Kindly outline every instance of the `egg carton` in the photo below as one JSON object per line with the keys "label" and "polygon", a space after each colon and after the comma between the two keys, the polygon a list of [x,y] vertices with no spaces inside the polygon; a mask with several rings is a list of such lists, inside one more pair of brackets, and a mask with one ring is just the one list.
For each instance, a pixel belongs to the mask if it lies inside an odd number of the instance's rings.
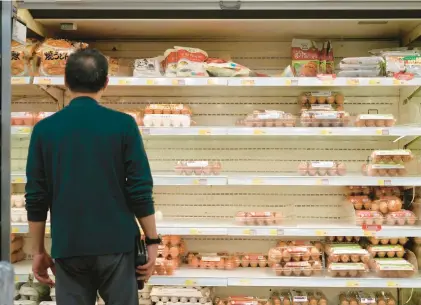
{"label": "egg carton", "polygon": [[198,304],[205,304],[212,301],[208,298],[204,297],[198,298],[190,297],[192,298],[175,296],[169,297],[170,296],[166,297],[162,297],[157,299],[156,297],[151,298],[151,301],[155,303],[160,302],[164,303],[164,304],[168,303],[172,303],[174,304],[179,303]]}
{"label": "egg carton", "polygon": [[182,287],[174,286],[176,287],[170,286],[161,286],[159,287],[153,287],[150,293],[151,298],[154,303],[156,298],[157,302],[161,297],[173,297],[173,296],[181,298],[181,297],[190,298],[194,298],[199,299],[203,297],[208,298],[211,296],[212,290],[208,287]]}
{"label": "egg carton", "polygon": [[333,263],[368,263],[370,259],[369,251],[363,249],[360,245],[356,244],[334,244],[325,246],[327,257],[327,261]]}
{"label": "egg carton", "polygon": [[212,305],[212,303],[213,302],[209,301],[205,303],[200,303],[184,302],[165,302],[159,301],[154,304],[159,305]]}
{"label": "egg carton", "polygon": [[396,121],[396,120],[392,114],[361,114],[356,118],[355,125],[355,126],[360,127],[391,127],[395,125]]}
{"label": "egg carton", "polygon": [[143,123],[145,127],[190,127],[192,123],[190,115],[178,114],[145,114],[144,118],[143,119]]}
{"label": "egg carton", "polygon": [[367,247],[368,251],[373,258],[383,258],[387,257],[388,258],[392,258],[396,257],[399,258],[403,258],[405,254],[405,249],[400,245],[371,245]]}
{"label": "egg carton", "polygon": [[25,205],[25,195],[23,194],[12,194],[11,197],[11,208],[23,208]]}
{"label": "egg carton", "polygon": [[357,243],[360,241],[361,237],[357,236],[329,236],[327,237],[326,238],[327,242],[332,243],[338,243],[349,242],[353,242]]}
{"label": "egg carton", "polygon": [[[25,208],[12,208],[11,211],[11,222],[14,223],[26,223],[28,222],[27,217],[27,210],[26,212]],[[50,212],[48,212],[47,215],[47,223],[50,222]]]}
{"label": "egg carton", "polygon": [[329,263],[327,267],[328,270],[327,274],[332,277],[351,277],[349,278],[363,277],[367,275],[369,271],[369,268],[367,264],[363,263]]}
{"label": "egg carton", "polygon": [[259,225],[263,226],[268,225],[276,225],[281,224],[281,223],[283,219],[282,213],[278,212],[268,211],[255,211],[251,212],[238,212],[235,217],[235,220],[238,224],[243,225]]}
{"label": "egg carton", "polygon": [[398,245],[398,244],[403,246],[404,245],[408,242],[409,239],[406,237],[375,237],[373,236],[368,239],[371,244],[374,245]]}

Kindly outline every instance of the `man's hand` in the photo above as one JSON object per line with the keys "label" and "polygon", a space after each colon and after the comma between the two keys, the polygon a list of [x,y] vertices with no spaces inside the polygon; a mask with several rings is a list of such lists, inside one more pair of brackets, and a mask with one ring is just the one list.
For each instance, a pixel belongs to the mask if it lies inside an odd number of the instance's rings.
{"label": "man's hand", "polygon": [[147,246],[148,258],[148,263],[142,266],[138,266],[136,271],[139,276],[138,279],[144,280],[146,283],[152,275],[154,271],[155,267],[155,262],[157,257],[158,249],[158,244],[155,244]]}
{"label": "man's hand", "polygon": [[41,253],[35,254],[33,258],[32,269],[34,276],[38,281],[38,282],[46,284],[52,287],[55,285],[54,281],[51,279],[48,273],[48,269],[51,269],[52,272],[55,276],[55,265],[50,255],[45,251]]}

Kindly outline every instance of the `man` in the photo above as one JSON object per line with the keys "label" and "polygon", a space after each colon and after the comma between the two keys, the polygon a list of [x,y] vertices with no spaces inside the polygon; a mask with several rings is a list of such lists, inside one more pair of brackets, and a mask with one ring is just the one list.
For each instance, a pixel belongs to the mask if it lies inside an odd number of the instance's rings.
{"label": "man", "polygon": [[[62,110],[38,123],[32,131],[27,164],[26,204],[30,233],[33,239],[33,273],[38,282],[54,285],[48,274],[48,268],[56,275],[56,296],[58,305],[95,305],[97,290],[107,305],[138,305],[136,271],[142,279],[148,280],[153,271],[160,239],[157,235],[152,194],[153,183],[149,165],[137,125],[131,116],[102,107],[98,103],[108,83],[108,61],[98,50],[77,50],[68,59],[65,70],[65,83],[71,96],[71,103]],[[146,266],[135,269],[134,256],[135,242],[139,235],[139,229],[134,218],[136,216],[146,237],[147,249],[149,260]],[[52,258],[48,255],[44,245],[45,225],[48,209],[51,215]]]}

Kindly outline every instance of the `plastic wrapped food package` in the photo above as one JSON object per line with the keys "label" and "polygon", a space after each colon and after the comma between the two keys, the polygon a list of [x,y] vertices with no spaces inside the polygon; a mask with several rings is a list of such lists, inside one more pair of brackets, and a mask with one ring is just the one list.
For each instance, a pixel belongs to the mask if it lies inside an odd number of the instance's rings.
{"label": "plastic wrapped food package", "polygon": [[402,200],[395,196],[384,196],[379,199],[374,201],[373,201],[368,209],[370,209],[374,211],[379,211],[384,214],[388,213],[389,212],[395,212],[401,210],[403,205]]}
{"label": "plastic wrapped food package", "polygon": [[208,58],[208,54],[204,51],[200,49],[195,48],[185,47],[176,46],[175,49],[177,53],[177,66],[176,71],[177,77],[204,77],[209,76],[205,69],[204,64],[205,60]]}
{"label": "plastic wrapped food package", "polygon": [[327,261],[334,263],[357,263],[361,262],[364,263],[368,263],[370,259],[369,251],[361,248],[358,244],[329,244],[325,246],[325,250],[327,254]]}
{"label": "plastic wrapped food package", "polygon": [[331,161],[308,161],[310,162],[302,161],[298,166],[298,173],[302,176],[308,175],[311,176],[344,176],[346,173],[346,168],[345,164],[341,162]]}
{"label": "plastic wrapped food package", "polygon": [[404,164],[363,164],[362,167],[362,171],[363,175],[372,176],[389,176],[387,177],[405,176],[407,175],[407,171]]}
{"label": "plastic wrapped food package", "polygon": [[385,278],[401,278],[412,277],[415,273],[416,269],[415,266],[405,259],[401,258],[377,258],[372,260],[370,264],[370,268],[374,271],[378,277]]}
{"label": "plastic wrapped food package", "polygon": [[377,77],[382,75],[383,74],[381,69],[379,67],[378,69],[372,70],[360,70],[362,69],[356,70],[343,70],[338,72],[337,75],[339,77]]}
{"label": "plastic wrapped food package", "polygon": [[177,52],[176,50],[172,48],[165,51],[164,56],[164,60],[163,64],[164,72],[166,77],[176,77],[177,75]]}
{"label": "plastic wrapped food package", "polygon": [[350,120],[349,113],[342,111],[317,111],[309,110],[301,112],[301,125],[305,127],[342,127],[348,125]]}
{"label": "plastic wrapped food package", "polygon": [[395,225],[399,226],[406,225],[415,225],[417,222],[417,218],[413,212],[408,210],[399,210],[401,211],[391,212],[385,215],[385,224],[388,225]]}
{"label": "plastic wrapped food package", "polygon": [[351,277],[349,278],[361,277],[365,276],[369,271],[368,265],[364,263],[329,263],[327,267],[328,271],[328,275],[334,277]]}
{"label": "plastic wrapped food package", "polygon": [[245,225],[258,225],[265,226],[281,224],[283,219],[282,213],[270,211],[255,211],[251,212],[238,212],[235,217],[235,219],[238,224]]}
{"label": "plastic wrapped food package", "polygon": [[248,127],[295,127],[296,123],[296,117],[291,114],[282,111],[272,110],[256,110],[258,111],[253,111],[253,113],[249,115],[243,120],[240,123],[240,125],[244,125]]}
{"label": "plastic wrapped food package", "polygon": [[369,66],[377,66],[381,65],[384,61],[383,57],[377,56],[371,56],[367,57],[351,57],[343,58],[340,62],[340,64],[350,65]]}
{"label": "plastic wrapped food package", "polygon": [[305,109],[319,111],[343,110],[344,99],[343,95],[337,92],[327,91],[315,91],[311,92],[306,92],[302,94],[298,97],[299,104]]}
{"label": "plastic wrapped food package", "polygon": [[421,77],[421,57],[419,52],[415,50],[404,50],[400,51],[386,51],[381,53],[385,60],[385,64],[386,76],[392,77],[396,74],[402,73],[407,74],[412,74],[416,77]]}
{"label": "plastic wrapped food package", "polygon": [[221,60],[209,59],[204,63],[204,67],[210,76],[217,77],[249,77],[251,70],[246,67],[230,61]]}
{"label": "plastic wrapped food package", "polygon": [[319,48],[316,42],[311,40],[305,39],[293,39],[291,48],[292,66],[295,76],[300,77],[316,77],[319,72],[320,58],[320,53]]}
{"label": "plastic wrapped food package", "polygon": [[371,237],[367,240],[373,245],[402,245],[402,246],[406,244],[408,242],[408,238],[406,237]]}
{"label": "plastic wrapped food package", "polygon": [[371,245],[367,247],[367,251],[369,252],[372,257],[379,258],[386,258],[384,257],[392,258],[394,257],[403,258],[405,254],[405,249],[400,245]]}
{"label": "plastic wrapped food package", "polygon": [[163,59],[162,55],[157,57],[151,58],[146,58],[136,59],[134,62],[133,76],[136,77],[160,77],[162,76],[161,69],[161,63]]}
{"label": "plastic wrapped food package", "polygon": [[382,225],[384,222],[384,217],[381,213],[377,211],[359,210],[355,211],[356,220],[356,224],[359,225]]}
{"label": "plastic wrapped food package", "polygon": [[263,268],[267,267],[269,264],[267,255],[260,254],[240,253],[239,253],[234,256],[233,257],[235,266],[238,267],[244,267],[242,268],[250,267],[254,268],[258,267]]}
{"label": "plastic wrapped food package", "polygon": [[193,254],[187,255],[187,261],[189,266],[193,268],[208,269],[221,269],[230,270],[236,268],[235,257],[224,254],[217,254],[211,253],[209,254]]}
{"label": "plastic wrapped food package", "polygon": [[29,61],[27,57],[25,55],[25,46],[18,43],[14,41],[12,41],[11,48],[11,75],[16,77],[29,75]]}
{"label": "plastic wrapped food package", "polygon": [[411,151],[410,150],[402,149],[398,149],[394,150],[377,150],[373,151],[370,157],[371,158],[371,162],[378,164],[382,163],[393,164],[402,164],[408,162],[410,162],[414,157]]}
{"label": "plastic wrapped food package", "polygon": [[371,209],[372,203],[372,202],[368,196],[364,195],[362,196],[350,196],[348,197],[348,201],[353,204],[354,208],[357,210],[367,209],[367,210]]}
{"label": "plastic wrapped food package", "polygon": [[39,70],[39,74],[43,76],[51,76],[64,75],[64,71],[67,60],[70,54],[72,53],[77,49],[86,47],[87,45],[81,43],[77,44],[64,40],[46,39],[36,51],[37,55],[41,58],[41,61]]}
{"label": "plastic wrapped food package", "polygon": [[198,175],[196,176],[205,175],[219,175],[221,171],[222,167],[220,161],[178,161],[175,166],[175,173],[178,175]]}
{"label": "plastic wrapped food package", "polygon": [[391,127],[395,125],[396,121],[396,120],[392,114],[359,114],[356,119],[355,122],[355,126],[360,127]]}

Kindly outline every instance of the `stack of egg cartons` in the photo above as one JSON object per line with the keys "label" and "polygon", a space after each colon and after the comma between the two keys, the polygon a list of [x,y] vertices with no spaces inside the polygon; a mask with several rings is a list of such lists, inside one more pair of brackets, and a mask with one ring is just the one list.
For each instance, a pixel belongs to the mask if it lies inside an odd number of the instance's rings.
{"label": "stack of egg cartons", "polygon": [[344,58],[340,61],[338,69],[339,71],[337,74],[338,77],[376,77],[384,75],[384,59],[381,57],[371,56],[373,57],[352,57]]}
{"label": "stack of egg cartons", "polygon": [[157,305],[212,305],[212,290],[208,287],[183,287],[163,286],[158,287],[153,287],[150,293],[151,301]]}
{"label": "stack of egg cartons", "polygon": [[[152,302],[150,296],[150,292],[152,288],[151,286],[146,286],[146,284],[142,290],[138,290],[139,305],[152,305]],[[98,295],[97,305],[105,305],[105,303],[103,299],[99,296]]]}

